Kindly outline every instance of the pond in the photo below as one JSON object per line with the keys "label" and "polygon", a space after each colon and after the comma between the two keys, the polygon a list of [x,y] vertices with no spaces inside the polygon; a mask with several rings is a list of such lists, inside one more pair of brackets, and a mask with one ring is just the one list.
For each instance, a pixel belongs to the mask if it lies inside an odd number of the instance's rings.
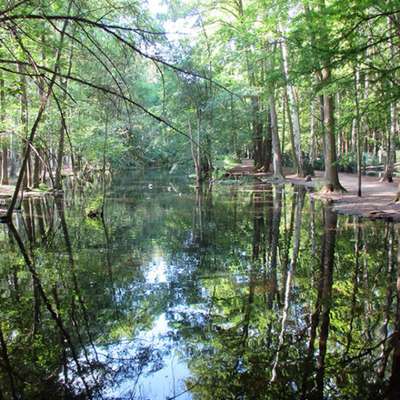
{"label": "pond", "polygon": [[[154,172],[116,177],[103,193],[101,184],[68,191],[63,199],[42,198],[25,201],[12,226],[0,225],[0,399],[202,399],[369,399],[400,398],[400,301],[399,226],[386,222],[377,222],[337,215],[326,205],[314,200],[303,187],[262,185],[251,182],[221,183],[197,192],[187,179]],[[92,210],[99,211],[93,219],[86,216]],[[100,213],[104,197],[104,214]]]}

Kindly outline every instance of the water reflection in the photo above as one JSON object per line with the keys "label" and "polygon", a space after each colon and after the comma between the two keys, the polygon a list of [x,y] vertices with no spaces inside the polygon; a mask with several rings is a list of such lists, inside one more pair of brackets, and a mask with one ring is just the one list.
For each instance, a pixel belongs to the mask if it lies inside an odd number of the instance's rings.
{"label": "water reflection", "polygon": [[252,185],[219,186],[196,192],[180,179],[157,175],[128,182],[128,177],[114,182],[108,191],[104,204],[104,214],[96,218],[87,218],[88,209],[103,207],[102,189],[78,192],[65,199],[32,199],[24,203],[22,212],[16,215],[12,225],[0,225],[1,262],[0,267],[1,313],[0,336],[0,399],[210,399],[396,399],[400,397],[400,231],[397,225],[338,216],[323,204],[314,202],[304,188],[286,186]]}

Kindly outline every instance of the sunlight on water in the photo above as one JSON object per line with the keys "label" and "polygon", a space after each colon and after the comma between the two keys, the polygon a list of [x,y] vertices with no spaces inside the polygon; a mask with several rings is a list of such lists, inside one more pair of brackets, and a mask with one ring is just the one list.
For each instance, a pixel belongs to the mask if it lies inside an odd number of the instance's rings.
{"label": "sunlight on water", "polygon": [[149,284],[159,284],[167,282],[167,275],[166,277],[167,270],[167,266],[165,261],[161,255],[154,254],[151,262],[146,272],[146,282]]}

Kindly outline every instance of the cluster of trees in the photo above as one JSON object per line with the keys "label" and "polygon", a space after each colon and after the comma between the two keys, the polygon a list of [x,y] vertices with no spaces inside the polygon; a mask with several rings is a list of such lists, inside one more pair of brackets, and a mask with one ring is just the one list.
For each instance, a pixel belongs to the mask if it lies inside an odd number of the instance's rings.
{"label": "cluster of trees", "polygon": [[[283,165],[292,166],[300,177],[309,174],[315,168],[325,168],[326,190],[342,190],[338,177],[338,168],[345,167],[361,172],[367,163],[384,163],[383,180],[391,181],[396,159],[397,135],[399,128],[399,85],[400,13],[398,1],[390,0],[378,3],[370,0],[343,2],[336,0],[274,1],[238,0],[170,2],[166,12],[154,15],[144,5],[123,1],[5,1],[0,11],[1,46],[0,63],[1,183],[6,184],[16,177],[16,192],[8,214],[12,212],[19,190],[44,184],[60,189],[63,170],[67,165],[74,173],[103,165],[122,167],[138,162],[149,164],[164,162],[187,164],[192,158],[199,184],[208,178],[224,157],[252,157],[257,170],[269,171],[271,165],[275,178],[283,178]],[[168,35],[163,26],[174,26],[191,26],[186,35]]]}
{"label": "cluster of trees", "polygon": [[123,165],[141,157],[139,142],[145,142],[142,138],[142,132],[150,130],[143,115],[148,115],[167,126],[172,125],[151,112],[152,95],[148,90],[150,72],[146,75],[146,62],[152,64],[154,69],[160,68],[157,56],[145,53],[153,37],[162,36],[157,30],[151,28],[151,21],[147,14],[137,5],[122,1],[111,5],[107,2],[77,1],[6,1],[0,11],[1,39],[0,55],[1,143],[1,184],[8,184],[12,178],[16,181],[16,189],[7,214],[8,219],[14,208],[19,190],[29,188],[40,188],[41,184],[61,190],[63,169],[68,166],[74,174],[108,164]]}
{"label": "cluster of trees", "polygon": [[[195,7],[200,16],[198,24],[209,29],[195,44],[196,64],[208,66],[208,76],[241,96],[228,99],[220,93],[211,97],[208,106],[214,110],[212,122],[215,130],[203,130],[203,136],[212,135],[211,143],[216,143],[224,130],[228,129],[230,140],[224,141],[226,152],[243,156],[247,152],[254,160],[256,169],[268,171],[272,163],[274,177],[282,178],[282,164],[292,165],[300,177],[312,172],[312,168],[325,168],[326,190],[342,190],[338,177],[339,168],[362,172],[367,164],[384,164],[383,180],[392,181],[399,122],[398,102],[399,31],[399,6],[396,1],[375,2],[367,1],[342,2],[338,1],[242,1],[198,2]],[[231,120],[228,124],[224,116],[230,110]]]}

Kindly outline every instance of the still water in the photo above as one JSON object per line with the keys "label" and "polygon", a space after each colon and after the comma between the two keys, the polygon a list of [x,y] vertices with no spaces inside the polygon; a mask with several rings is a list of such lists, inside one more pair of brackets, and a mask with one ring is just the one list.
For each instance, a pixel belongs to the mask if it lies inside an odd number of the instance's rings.
{"label": "still water", "polygon": [[[400,266],[398,258],[400,231],[398,225],[336,215],[301,187],[261,185],[253,182],[222,184],[198,192],[183,178],[153,173],[115,178],[104,194],[101,187],[94,186],[68,191],[64,199],[30,199],[15,217],[13,226],[0,225],[0,399],[135,399],[139,400],[192,399],[398,399],[400,391]],[[104,214],[90,219],[87,214],[102,208],[104,198]]]}

